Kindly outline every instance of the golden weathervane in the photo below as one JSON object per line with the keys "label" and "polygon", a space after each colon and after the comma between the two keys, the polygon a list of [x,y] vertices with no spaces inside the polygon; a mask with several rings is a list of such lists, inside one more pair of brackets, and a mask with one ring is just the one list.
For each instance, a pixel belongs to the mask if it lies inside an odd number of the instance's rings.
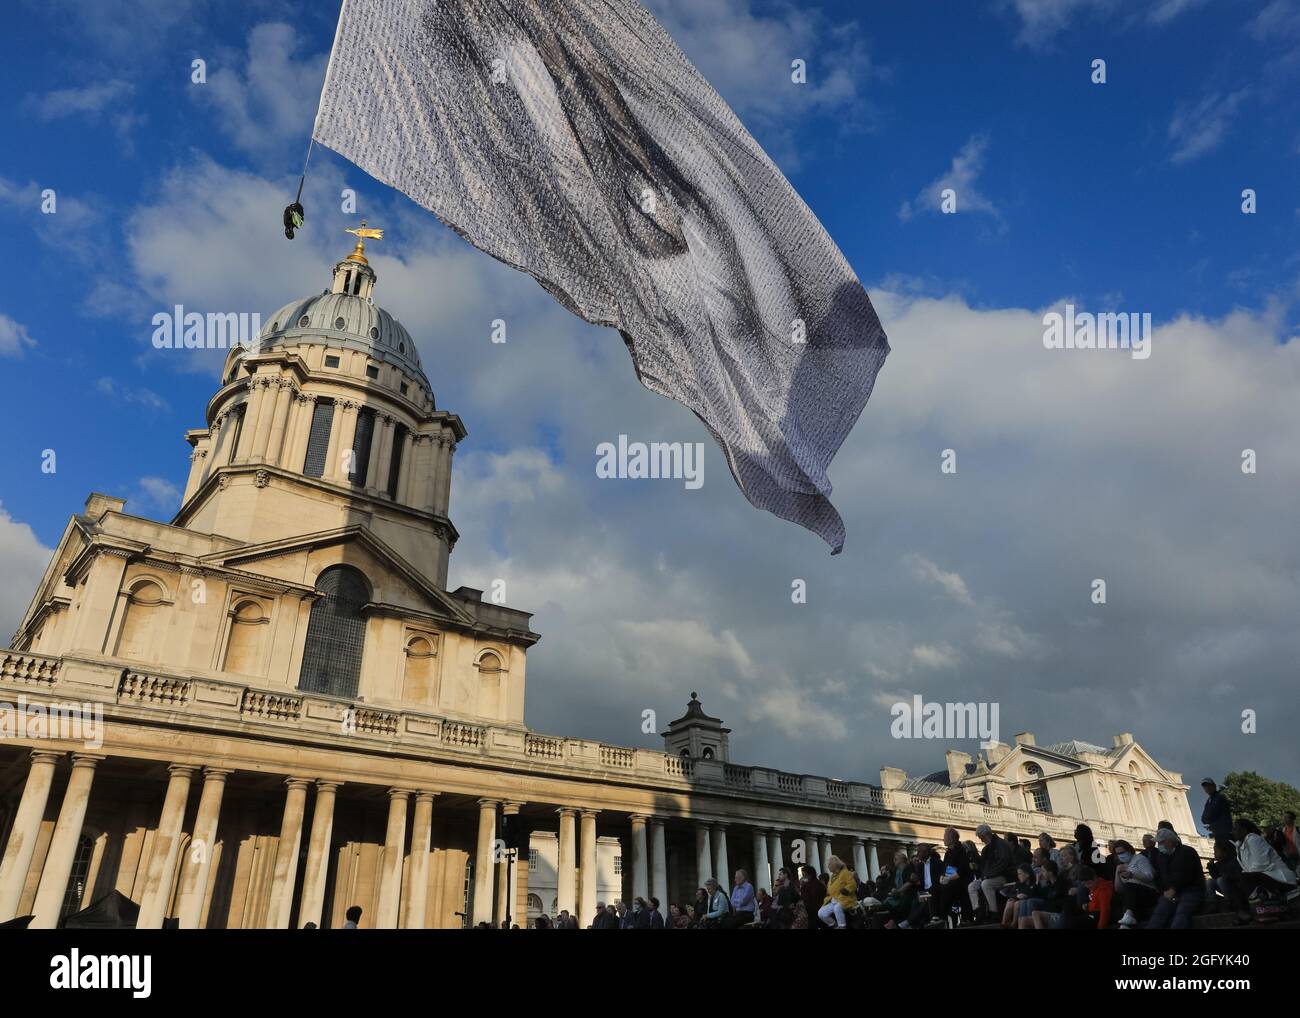
{"label": "golden weathervane", "polygon": [[369,264],[364,254],[364,243],[366,239],[383,240],[383,229],[367,228],[364,218],[359,228],[346,228],[345,232],[352,234],[358,238],[356,246],[349,259],[356,260]]}

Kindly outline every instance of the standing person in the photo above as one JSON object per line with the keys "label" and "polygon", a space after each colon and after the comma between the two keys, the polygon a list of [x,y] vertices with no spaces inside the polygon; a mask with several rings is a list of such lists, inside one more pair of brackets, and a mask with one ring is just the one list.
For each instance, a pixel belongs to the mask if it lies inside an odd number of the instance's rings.
{"label": "standing person", "polygon": [[847,929],[846,909],[856,907],[856,875],[837,856],[831,855],[826,862],[830,878],[828,883],[824,900],[817,913],[819,919],[834,929]]}
{"label": "standing person", "polygon": [[729,924],[738,927],[754,922],[756,907],[756,899],[753,885],[749,882],[747,872],[741,868],[735,872],[730,901],[732,917]]}
{"label": "standing person", "polygon": [[344,929],[357,929],[364,910],[359,906],[355,905],[348,908],[345,914],[345,920]]}
{"label": "standing person", "polygon": [[666,927],[664,918],[660,910],[660,902],[658,898],[653,896],[649,899],[647,913],[647,920],[645,928],[650,929],[665,929]]}
{"label": "standing person", "polygon": [[1201,817],[1201,821],[1208,831],[1212,839],[1231,839],[1233,826],[1231,803],[1223,792],[1219,790],[1214,780],[1206,777],[1201,784],[1202,789],[1206,792],[1207,798]]}
{"label": "standing person", "polygon": [[795,909],[795,920],[793,928],[800,929],[815,929],[819,921],[817,915],[825,897],[825,887],[821,882],[812,866],[806,864],[800,867],[799,900]]}
{"label": "standing person", "polygon": [[995,920],[998,914],[997,890],[1014,878],[1014,864],[1010,847],[1006,841],[997,837],[986,823],[976,828],[976,835],[985,845],[981,853],[977,879],[970,881],[969,896],[973,911]]}
{"label": "standing person", "polygon": [[639,896],[634,899],[632,911],[632,922],[630,928],[635,929],[649,929],[650,918],[649,914],[650,910],[649,905],[645,898]]}
{"label": "standing person", "polygon": [[1039,846],[1044,852],[1046,857],[1059,865],[1059,853],[1054,838],[1046,832],[1041,832],[1038,838]]}
{"label": "standing person", "polygon": [[1124,910],[1117,924],[1124,928],[1134,928],[1153,908],[1159,895],[1155,885],[1155,873],[1153,865],[1145,855],[1135,852],[1131,844],[1121,839],[1115,843],[1117,863],[1114,878],[1114,887]]}
{"label": "standing person", "polygon": [[942,861],[942,869],[937,890],[930,899],[931,923],[935,925],[947,923],[954,905],[959,906],[961,915],[970,919],[967,889],[972,877],[972,872],[968,856],[957,831],[952,827],[944,831],[944,843],[945,849]]}
{"label": "standing person", "polygon": [[1163,828],[1155,834],[1159,853],[1155,868],[1156,885],[1161,894],[1145,929],[1180,929],[1188,927],[1192,918],[1204,902],[1205,891],[1203,866],[1195,850],[1184,844],[1172,830]]}
{"label": "standing person", "polygon": [[619,928],[617,918],[609,913],[605,902],[599,900],[596,904],[596,913],[592,920],[590,928],[599,930]]}
{"label": "standing person", "polygon": [[773,905],[770,924],[773,929],[791,929],[795,906],[799,899],[799,888],[791,872],[783,866],[778,872],[774,886]]}
{"label": "standing person", "polygon": [[705,890],[707,895],[706,908],[703,918],[703,925],[707,928],[715,928],[724,925],[731,911],[731,906],[729,897],[721,888],[716,879],[710,878],[705,882]]}

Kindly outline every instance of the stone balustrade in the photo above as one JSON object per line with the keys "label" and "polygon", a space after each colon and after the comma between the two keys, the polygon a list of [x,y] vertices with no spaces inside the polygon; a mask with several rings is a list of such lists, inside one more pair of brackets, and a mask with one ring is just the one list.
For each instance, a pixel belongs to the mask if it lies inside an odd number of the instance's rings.
{"label": "stone balustrade", "polygon": [[[1072,840],[1077,818],[879,787],[873,785],[703,759],[693,760],[657,751],[540,734],[510,726],[472,723],[416,711],[380,709],[308,693],[258,688],[224,678],[187,677],[123,668],[104,662],[7,651],[0,661],[0,690],[7,686],[77,702],[103,700],[109,719],[114,705],[122,712],[159,709],[286,728],[295,726],[305,733],[330,732],[362,742],[375,741],[509,763],[524,771],[534,767],[561,768],[585,779],[614,772],[634,775],[648,786],[680,793],[694,791],[768,799],[840,813],[888,815],[890,819],[970,830],[985,822],[999,832],[1011,830],[1027,835],[1044,830],[1063,843]],[[1121,837],[1138,845],[1146,828],[1093,822],[1094,834],[1100,842]],[[1209,839],[1183,836],[1204,856],[1212,855]],[[87,670],[105,677],[88,683]],[[79,680],[68,677],[74,662]]]}

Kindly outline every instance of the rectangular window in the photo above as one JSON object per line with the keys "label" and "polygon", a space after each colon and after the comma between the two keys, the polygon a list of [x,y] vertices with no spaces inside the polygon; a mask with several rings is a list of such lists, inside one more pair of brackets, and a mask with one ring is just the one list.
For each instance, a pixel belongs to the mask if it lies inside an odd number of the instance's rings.
{"label": "rectangular window", "polygon": [[621,855],[614,856],[614,871],[615,875],[621,875],[623,871],[623,860]]}
{"label": "rectangular window", "polygon": [[536,849],[529,849],[529,871],[535,871],[537,867],[538,854]]}
{"label": "rectangular window", "polygon": [[396,424],[394,428],[387,492],[390,498],[396,499],[397,495],[400,469],[407,430],[404,425]]}
{"label": "rectangular window", "polygon": [[366,368],[367,377],[371,379],[379,379],[379,367],[375,365],[368,365]]}
{"label": "rectangular window", "polygon": [[1034,805],[1034,809],[1040,812],[1047,813],[1052,812],[1046,786],[1040,785],[1032,787],[1030,790]]}
{"label": "rectangular window", "polygon": [[358,412],[353,444],[353,472],[350,479],[353,486],[364,487],[370,460],[375,418],[375,411],[366,407]]}
{"label": "rectangular window", "polygon": [[326,355],[324,359],[324,366],[330,368],[337,368],[340,364],[340,358],[336,355]]}
{"label": "rectangular window", "polygon": [[405,383],[400,383],[400,389],[401,395],[406,396],[408,393],[408,385]]}
{"label": "rectangular window", "polygon": [[319,400],[314,409],[310,427],[307,450],[303,470],[304,475],[318,478],[323,477],[334,413],[333,401]]}

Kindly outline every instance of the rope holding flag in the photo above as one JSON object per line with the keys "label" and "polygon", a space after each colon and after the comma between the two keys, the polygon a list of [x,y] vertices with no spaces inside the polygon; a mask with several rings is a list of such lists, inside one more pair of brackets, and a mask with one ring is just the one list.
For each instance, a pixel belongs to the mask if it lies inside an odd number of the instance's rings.
{"label": "rope holding flag", "polygon": [[287,239],[293,240],[296,230],[301,228],[305,219],[305,213],[301,200],[308,165],[310,161],[315,139],[313,137],[310,143],[294,202],[284,208],[283,215],[283,222],[285,235]]}

